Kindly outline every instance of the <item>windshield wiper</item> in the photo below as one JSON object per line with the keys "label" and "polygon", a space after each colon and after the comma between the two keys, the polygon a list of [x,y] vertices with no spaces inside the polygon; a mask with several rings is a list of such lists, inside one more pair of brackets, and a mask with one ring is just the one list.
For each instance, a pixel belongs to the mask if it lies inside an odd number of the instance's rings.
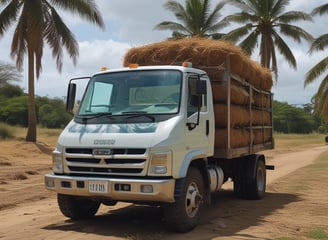
{"label": "windshield wiper", "polygon": [[101,117],[107,117],[111,118],[112,114],[111,112],[100,112],[102,113],[98,113],[90,115],[80,115],[77,117],[82,118],[83,121],[85,121]]}
{"label": "windshield wiper", "polygon": [[155,122],[155,117],[151,115],[150,115],[145,111],[125,111],[127,112],[122,112],[122,115],[127,115],[127,119],[138,117],[144,117],[148,118],[154,122]]}

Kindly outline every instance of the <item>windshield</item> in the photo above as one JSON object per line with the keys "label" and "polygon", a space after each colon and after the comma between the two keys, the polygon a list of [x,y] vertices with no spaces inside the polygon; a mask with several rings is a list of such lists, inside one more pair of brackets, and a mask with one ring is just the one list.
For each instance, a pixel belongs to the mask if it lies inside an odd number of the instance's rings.
{"label": "windshield", "polygon": [[119,115],[148,114],[172,114],[178,112],[180,104],[180,98],[182,75],[181,71],[171,70],[145,70],[143,71],[132,71],[107,73],[96,75],[91,79],[86,91],[79,110],[78,115],[87,117],[93,115],[108,115],[112,116]]}

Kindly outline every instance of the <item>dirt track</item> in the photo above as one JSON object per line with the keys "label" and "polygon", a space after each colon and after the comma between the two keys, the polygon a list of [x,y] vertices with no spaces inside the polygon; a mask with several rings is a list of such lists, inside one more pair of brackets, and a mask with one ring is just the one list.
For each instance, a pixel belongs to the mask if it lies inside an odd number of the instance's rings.
{"label": "dirt track", "polygon": [[[43,186],[43,174],[50,171],[51,160],[48,149],[44,146],[21,142],[4,142],[0,143],[2,152],[0,156],[0,239],[24,239],[28,240],[43,239],[89,239],[132,239],[136,240],[175,239],[199,239],[206,240],[213,239],[217,240],[228,239],[272,239],[279,236],[291,237],[303,236],[305,229],[310,225],[314,227],[325,227],[328,231],[328,205],[318,205],[327,203],[328,195],[327,187],[322,188],[322,181],[315,181],[316,185],[311,183],[310,196],[305,195],[298,189],[294,190],[286,187],[291,182],[304,177],[303,169],[296,171],[295,170],[310,164],[322,153],[328,150],[328,146],[325,145],[313,148],[282,153],[271,151],[266,152],[268,163],[276,166],[276,171],[268,171],[267,181],[268,189],[266,197],[260,201],[247,201],[234,198],[229,182],[223,191],[212,196],[212,204],[208,209],[199,227],[187,234],[174,234],[167,231],[163,225],[160,209],[153,207],[132,205],[120,203],[113,207],[102,206],[95,219],[76,222],[72,221],[62,216],[58,209],[54,193],[46,191]],[[296,237],[295,239],[309,239]]]}

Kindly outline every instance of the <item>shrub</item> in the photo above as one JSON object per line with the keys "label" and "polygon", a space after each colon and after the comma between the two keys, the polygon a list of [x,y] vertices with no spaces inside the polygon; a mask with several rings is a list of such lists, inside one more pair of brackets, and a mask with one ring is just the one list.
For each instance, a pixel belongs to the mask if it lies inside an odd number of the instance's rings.
{"label": "shrub", "polygon": [[7,124],[3,123],[0,123],[0,139],[6,139],[15,137],[13,135],[13,133],[12,128]]}

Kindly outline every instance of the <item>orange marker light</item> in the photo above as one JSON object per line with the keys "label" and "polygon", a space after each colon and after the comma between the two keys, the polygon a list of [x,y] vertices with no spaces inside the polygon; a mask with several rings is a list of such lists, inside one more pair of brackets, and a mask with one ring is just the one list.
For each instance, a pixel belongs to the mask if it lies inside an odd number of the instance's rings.
{"label": "orange marker light", "polygon": [[102,66],[101,71],[105,71],[108,70],[107,67],[103,67]]}
{"label": "orange marker light", "polygon": [[134,64],[129,64],[129,68],[138,68],[139,66],[139,64],[133,63]]}
{"label": "orange marker light", "polygon": [[190,62],[183,62],[182,65],[184,67],[192,67],[192,63]]}

